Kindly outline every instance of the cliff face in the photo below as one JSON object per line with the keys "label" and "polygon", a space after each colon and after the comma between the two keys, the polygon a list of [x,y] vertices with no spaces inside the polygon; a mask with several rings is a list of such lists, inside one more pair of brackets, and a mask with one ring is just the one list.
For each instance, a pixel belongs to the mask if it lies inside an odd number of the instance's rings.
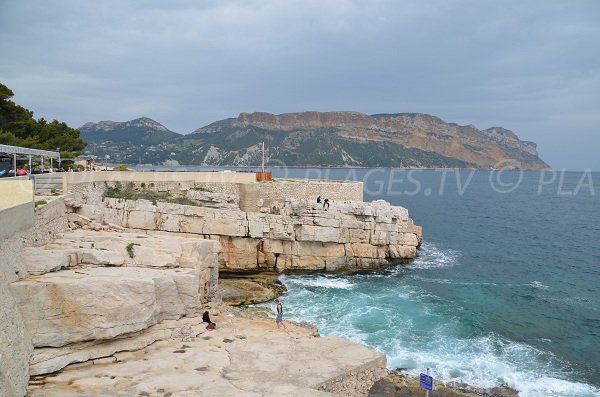
{"label": "cliff face", "polygon": [[334,203],[328,211],[324,211],[313,201],[291,200],[279,207],[273,206],[274,213],[244,212],[229,203],[223,208],[185,206],[159,202],[155,205],[145,200],[134,201],[111,198],[106,198],[101,205],[77,201],[71,204],[74,208],[73,220],[82,217],[100,223],[143,230],[184,233],[218,241],[222,249],[221,271],[239,272],[256,271],[356,271],[381,268],[393,264],[407,262],[415,258],[422,239],[422,228],[414,225],[405,208],[393,206],[383,201],[343,203]]}
{"label": "cliff face", "polygon": [[307,112],[276,115],[268,113],[242,113],[236,118],[225,119],[200,128],[188,135],[180,135],[152,120],[143,118],[124,123],[105,121],[98,123],[88,123],[81,127],[81,136],[89,142],[88,153],[104,158],[108,154],[113,162],[134,163],[158,163],[168,160],[176,160],[181,164],[251,166],[260,164],[262,155],[259,144],[265,141],[267,164],[294,166],[455,168],[483,168],[545,169],[550,167],[538,157],[535,143],[520,140],[513,132],[500,127],[479,130],[473,126],[462,126],[444,121],[434,116],[415,113],[383,114],[368,115],[356,112]]}
{"label": "cliff face", "polygon": [[211,159],[231,156],[231,152],[247,154],[239,144],[229,140],[227,136],[234,136],[237,142],[246,142],[250,136],[264,140],[267,144],[269,160],[290,165],[386,166],[431,167],[459,167],[488,168],[503,167],[525,169],[544,169],[550,167],[538,157],[535,143],[522,141],[511,131],[498,127],[481,131],[473,126],[460,126],[429,115],[412,113],[367,115],[355,112],[308,112],[277,115],[258,112],[240,114],[238,118],[224,120],[199,129],[184,139],[192,145],[211,144]]}

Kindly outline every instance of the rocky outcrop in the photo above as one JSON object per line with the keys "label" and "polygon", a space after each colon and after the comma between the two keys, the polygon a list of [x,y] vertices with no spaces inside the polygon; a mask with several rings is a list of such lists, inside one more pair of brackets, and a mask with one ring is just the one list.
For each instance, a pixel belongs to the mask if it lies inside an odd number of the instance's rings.
{"label": "rocky outcrop", "polygon": [[288,200],[280,207],[270,208],[271,213],[247,212],[239,210],[176,205],[167,203],[154,204],[145,200],[106,199],[100,206],[76,202],[70,203],[73,213],[71,217],[72,222],[79,222],[81,217],[101,223],[146,230],[157,230],[200,235],[204,238],[220,241],[223,251],[222,271],[245,271],[268,270],[280,272],[294,270],[352,271],[377,268],[391,264],[405,262],[415,258],[421,241],[421,228],[414,225],[405,208],[392,206],[385,201],[341,203],[334,203],[326,212],[316,203],[300,200]]}
{"label": "rocky outcrop", "polygon": [[28,276],[9,285],[9,289],[34,349],[30,370],[32,374],[54,372],[69,364],[107,356],[119,351],[142,348],[156,341],[171,337],[172,333],[185,326],[196,327],[201,323],[200,308],[217,294],[219,243],[215,241],[158,233],[75,230],[67,233],[46,246],[24,248],[23,267]]}
{"label": "rocky outcrop", "polygon": [[240,205],[239,201],[239,197],[220,193],[214,193],[206,191],[198,190],[191,189],[186,192],[186,197],[187,197],[193,200],[203,207],[220,208],[239,209]]}
{"label": "rocky outcrop", "polygon": [[23,318],[25,325],[31,336],[34,347],[59,347],[78,342],[107,339],[144,329],[156,324],[165,319],[198,314],[198,277],[194,269],[169,269],[163,270],[135,267],[110,268],[102,267],[91,267],[78,270],[68,270],[36,276],[11,284],[10,289]]}
{"label": "rocky outcrop", "polygon": [[266,302],[271,300],[286,292],[286,288],[278,279],[279,274],[270,272],[252,273],[232,273],[222,272],[219,281],[219,293],[224,304],[232,305],[245,305]]}
{"label": "rocky outcrop", "polygon": [[231,396],[324,397],[329,396],[366,397],[373,383],[387,375],[385,355],[334,336],[314,337],[312,330],[288,323],[288,332],[277,331],[273,320],[254,316],[249,319],[236,311],[213,318],[219,326],[212,332],[203,331],[190,337],[174,335],[174,339],[161,341],[139,351],[118,353],[106,358],[67,368],[54,376],[33,378],[28,396],[59,396],[64,397],[84,395],[105,396],[121,395],[126,396]]}
{"label": "rocky outcrop", "polygon": [[[239,303],[270,299],[285,288],[275,281],[279,272],[290,270],[357,270],[388,265],[414,257],[421,238],[421,229],[413,224],[406,209],[383,202],[365,203],[335,203],[326,211],[310,201],[292,200],[259,212],[242,212],[235,197],[199,191],[185,192],[195,206],[140,200],[104,199],[92,183],[94,194],[75,194],[50,211],[37,211],[35,223],[39,230],[0,242],[0,295],[4,301],[0,314],[12,324],[0,328],[2,341],[8,337],[12,347],[7,350],[2,342],[0,353],[12,355],[0,365],[0,394],[23,395],[28,373],[34,376],[28,394],[49,396],[90,395],[171,395],[239,395],[316,396],[336,395],[365,396],[373,383],[385,375],[385,355],[334,337],[314,339],[315,330],[289,325],[293,334],[275,333],[273,320],[251,320],[231,312],[218,317],[220,296],[218,289],[219,270],[243,273],[243,280],[226,280],[222,294]],[[200,315],[208,307],[220,327],[213,333],[199,337],[207,332]],[[246,292],[254,288],[261,290],[249,297]],[[211,335],[223,337],[213,344]]]}

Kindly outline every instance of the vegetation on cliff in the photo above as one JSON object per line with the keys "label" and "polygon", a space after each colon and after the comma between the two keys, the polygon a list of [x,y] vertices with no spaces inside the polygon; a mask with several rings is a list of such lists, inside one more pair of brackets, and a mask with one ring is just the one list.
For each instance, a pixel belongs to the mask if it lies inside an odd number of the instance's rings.
{"label": "vegetation on cliff", "polygon": [[265,113],[242,113],[236,118],[225,119],[201,128],[188,135],[178,135],[151,119],[143,118],[123,123],[108,122],[88,123],[81,128],[83,136],[91,142],[88,152],[103,157],[108,154],[115,162],[134,163],[159,163],[169,161],[173,164],[227,166],[256,166],[262,162],[261,142],[265,142],[265,159],[268,165],[293,166],[452,168],[494,168],[498,166],[523,169],[544,169],[549,167],[538,156],[535,143],[520,140],[513,132],[500,127],[480,130],[472,126],[460,126],[429,115],[410,113],[368,115],[354,112],[305,112],[276,115]]}
{"label": "vegetation on cliff", "polygon": [[37,120],[33,118],[33,112],[17,104],[10,100],[14,95],[12,91],[0,82],[0,143],[10,145],[49,150],[55,150],[59,147],[63,156],[68,157],[72,157],[80,153],[86,146],[86,142],[80,138],[79,130],[69,127],[66,123],[55,120],[49,122],[43,118]]}

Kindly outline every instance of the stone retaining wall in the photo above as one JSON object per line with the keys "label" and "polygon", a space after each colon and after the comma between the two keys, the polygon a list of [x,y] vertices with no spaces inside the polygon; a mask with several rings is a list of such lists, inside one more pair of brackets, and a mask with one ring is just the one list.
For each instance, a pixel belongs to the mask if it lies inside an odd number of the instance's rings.
{"label": "stone retaining wall", "polygon": [[24,325],[23,320],[16,307],[15,301],[8,288],[9,284],[19,279],[18,273],[24,271],[20,262],[23,245],[21,235],[0,239],[0,396],[24,396],[29,379],[29,360],[33,350],[33,345]]}
{"label": "stone retaining wall", "polygon": [[372,386],[379,380],[387,376],[386,362],[386,357],[384,356],[346,372],[341,375],[328,380],[317,387],[317,390],[328,392],[336,395],[348,397],[367,397]]}
{"label": "stone retaining wall", "polygon": [[63,178],[69,192],[72,185],[92,183],[115,182],[127,183],[128,182],[143,182],[147,184],[154,183],[181,183],[179,182],[191,183],[255,183],[256,179],[255,173],[221,172],[163,172],[121,171],[97,171],[93,172],[63,173]]}
{"label": "stone retaining wall", "polygon": [[56,199],[41,207],[34,209],[31,181],[19,181],[19,185],[30,186],[25,191],[17,189],[21,194],[16,197],[25,202],[21,204],[0,210],[0,355],[0,396],[24,396],[29,378],[29,363],[33,348],[30,336],[25,326],[23,319],[18,310],[16,302],[9,290],[9,285],[28,276],[28,272],[23,262],[23,254],[24,246],[38,245],[45,244],[53,239],[55,235],[67,229],[67,216],[63,198]]}
{"label": "stone retaining wall", "polygon": [[316,201],[319,196],[323,199],[327,198],[331,201],[336,202],[363,202],[363,182],[335,181],[305,180],[276,180],[269,182],[262,182],[255,184],[255,188],[259,193],[260,198],[263,200],[263,207],[269,207],[275,202],[283,203],[286,200],[290,199]]}
{"label": "stone retaining wall", "polygon": [[[68,192],[81,196],[88,203],[100,203],[107,187],[122,186],[128,186],[158,191],[167,191],[176,196],[183,196],[188,189],[202,188],[212,192],[238,196],[241,210],[258,212],[263,208],[269,208],[290,199],[315,200],[318,196],[329,199],[332,203],[339,202],[361,202],[363,198],[363,183],[350,181],[296,180],[289,179],[260,182],[255,181],[246,173],[199,173],[203,175],[213,175],[213,178],[194,176],[198,173],[176,172],[163,173],[159,172],[90,172],[76,179],[70,175],[64,178],[71,179],[68,183]],[[123,179],[116,178],[114,174],[119,174]]]}
{"label": "stone retaining wall", "polygon": [[64,197],[58,197],[50,201],[45,205],[37,207],[34,212],[34,226],[23,233],[23,242],[25,246],[38,246],[47,244],[55,239],[57,235],[64,232],[69,229],[67,218],[68,220]]}

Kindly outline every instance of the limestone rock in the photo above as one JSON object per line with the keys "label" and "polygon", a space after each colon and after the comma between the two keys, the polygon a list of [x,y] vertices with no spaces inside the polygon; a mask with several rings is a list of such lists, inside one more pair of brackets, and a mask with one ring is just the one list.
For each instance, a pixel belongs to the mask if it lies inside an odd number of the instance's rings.
{"label": "limestone rock", "polygon": [[205,191],[191,189],[186,192],[187,197],[198,202],[201,206],[215,208],[220,208],[235,209],[239,210],[239,197],[221,193],[216,193]]}
{"label": "limestone rock", "polygon": [[132,267],[114,268],[103,268],[93,267],[80,270],[69,270],[37,276],[13,283],[9,287],[35,347],[53,346],[58,347],[77,342],[107,339],[148,328],[164,319],[196,314],[198,310],[198,275],[195,269],[179,269],[159,270]]}
{"label": "limestone rock", "polygon": [[51,377],[37,377],[33,379],[28,391],[29,397],[48,396],[74,397],[83,393],[96,396],[133,395],[157,395],[221,397],[225,396],[300,397],[322,397],[329,396],[366,397],[372,385],[387,374],[385,355],[381,353],[333,336],[314,338],[311,330],[288,323],[288,332],[277,332],[273,319],[251,318],[229,314],[214,318],[218,325],[217,329],[189,341],[173,340],[159,341],[139,351],[116,353],[104,360],[97,360],[69,367]]}
{"label": "limestone rock", "polygon": [[232,277],[230,276],[224,277],[222,272],[219,282],[219,294],[221,295],[223,302],[229,305],[236,305],[262,303],[272,300],[286,291],[285,286],[277,281],[277,273],[242,274]]}
{"label": "limestone rock", "polygon": [[59,347],[44,347],[36,348],[31,359],[30,372],[31,376],[56,372],[70,364],[84,362],[105,357],[109,357],[118,352],[139,350],[159,340],[173,339],[188,340],[206,332],[200,316],[188,318],[185,317],[177,320],[164,320],[148,328],[135,332],[121,335],[108,340],[96,340],[74,343]]}
{"label": "limestone rock", "polygon": [[[95,216],[94,222],[121,221],[120,225],[153,231],[163,231],[193,234],[219,241],[223,249],[222,264],[224,269],[249,271],[264,270],[282,271],[287,270],[324,270],[328,271],[372,269],[413,259],[422,241],[422,230],[413,223],[405,208],[393,206],[381,199],[370,203],[356,202],[332,203],[328,211],[324,211],[319,205],[312,201],[291,199],[281,204],[273,204],[272,213],[245,212],[235,208],[212,208],[161,203],[153,204],[144,200],[133,201],[129,200],[107,199],[102,206],[106,213],[96,211],[88,215]],[[172,266],[177,262],[177,255],[169,259],[154,246],[151,251],[142,247],[138,249],[139,257],[133,262],[137,265],[151,266],[152,258],[159,258],[158,262]],[[188,194],[200,197],[204,197],[202,192]],[[75,211],[85,208],[85,204],[81,204]]]}
{"label": "limestone rock", "polygon": [[76,250],[63,250],[43,249],[31,247],[23,248],[22,255],[22,260],[28,274],[42,274],[67,268],[71,265],[75,265],[77,261],[77,258],[73,256]]}

